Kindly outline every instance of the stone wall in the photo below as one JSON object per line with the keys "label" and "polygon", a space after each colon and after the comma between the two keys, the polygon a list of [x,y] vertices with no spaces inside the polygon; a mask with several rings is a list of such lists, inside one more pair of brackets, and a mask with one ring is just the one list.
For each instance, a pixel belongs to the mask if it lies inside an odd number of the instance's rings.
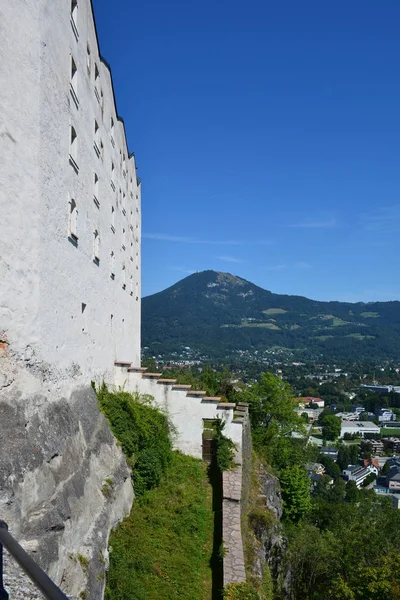
{"label": "stone wall", "polygon": [[[40,375],[31,373],[4,353],[0,358],[0,374],[4,383],[0,393],[0,517],[8,523],[11,533],[72,600],[77,600],[84,591],[88,600],[98,600],[103,597],[108,539],[111,528],[129,513],[133,500],[133,489],[126,461],[111,432],[106,420],[99,410],[96,395],[90,386],[77,385],[71,377],[68,388],[61,389],[54,382],[51,371]],[[19,569],[8,559],[4,578],[11,598],[36,598],[23,591],[29,588]]]}
{"label": "stone wall", "polygon": [[246,581],[246,576],[241,527],[242,513],[248,497],[251,468],[251,432],[247,404],[238,404],[236,408],[236,419],[240,425],[242,438],[241,445],[237,447],[235,460],[236,468],[223,472],[223,530],[222,534],[224,551],[223,568],[223,581],[224,587],[231,583],[238,583]]}

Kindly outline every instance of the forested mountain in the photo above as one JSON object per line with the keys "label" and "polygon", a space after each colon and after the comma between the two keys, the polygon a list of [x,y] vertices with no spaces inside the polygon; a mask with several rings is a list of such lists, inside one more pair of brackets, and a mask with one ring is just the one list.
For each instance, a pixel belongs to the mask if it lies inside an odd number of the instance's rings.
{"label": "forested mountain", "polygon": [[265,350],[286,349],[293,351],[298,357],[318,358],[390,359],[400,358],[400,301],[363,303],[325,302],[311,300],[306,297],[275,294],[231,274],[208,270],[190,275],[162,292],[143,298],[142,305],[142,347],[148,347],[151,353],[167,355],[188,346],[215,358],[222,358],[238,350],[257,351],[262,354]]}

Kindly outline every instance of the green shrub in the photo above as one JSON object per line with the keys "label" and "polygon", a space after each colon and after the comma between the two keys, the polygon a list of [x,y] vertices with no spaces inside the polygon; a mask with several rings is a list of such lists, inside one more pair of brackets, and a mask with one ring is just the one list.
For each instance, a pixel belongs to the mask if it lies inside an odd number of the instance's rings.
{"label": "green shrub", "polygon": [[108,420],[115,436],[120,443],[131,467],[136,496],[142,496],[145,491],[159,484],[161,478],[172,458],[172,439],[173,428],[166,415],[151,405],[151,398],[147,396],[141,396],[137,393],[130,393],[122,391],[111,393],[103,382],[97,393],[100,408]]}
{"label": "green shrub", "polygon": [[224,590],[224,600],[259,600],[259,596],[256,590],[247,582],[239,583],[229,584]]}
{"label": "green shrub", "polygon": [[224,436],[222,432],[225,424],[218,418],[215,422],[216,455],[216,459],[217,465],[221,472],[226,471],[233,468],[235,465],[234,459],[235,455],[236,446],[232,440]]}
{"label": "green shrub", "polygon": [[265,507],[261,507],[253,506],[249,512],[248,517],[249,523],[256,536],[259,538],[264,533],[268,532],[268,531],[275,520],[274,514]]}

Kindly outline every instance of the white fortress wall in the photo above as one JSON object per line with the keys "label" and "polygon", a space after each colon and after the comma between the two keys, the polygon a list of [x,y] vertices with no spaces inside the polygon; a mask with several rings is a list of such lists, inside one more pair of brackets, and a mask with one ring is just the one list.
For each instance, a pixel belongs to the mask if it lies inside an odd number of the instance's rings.
{"label": "white fortress wall", "polygon": [[[80,0],[73,18],[70,12],[70,3],[63,0],[22,3],[18,0],[1,8],[6,44],[2,44],[0,83],[5,95],[1,137],[6,163],[1,166],[1,240],[2,280],[0,329],[5,332],[12,352],[55,367],[61,377],[79,369],[83,381],[110,379],[115,359],[128,359],[138,365],[140,361],[140,186],[137,181],[134,155],[129,156],[123,123],[117,118],[110,69],[99,57],[96,34],[89,0]],[[71,126],[75,129],[76,139],[71,149]],[[77,213],[71,215],[71,201],[75,201]],[[14,23],[18,14],[18,28]]]}

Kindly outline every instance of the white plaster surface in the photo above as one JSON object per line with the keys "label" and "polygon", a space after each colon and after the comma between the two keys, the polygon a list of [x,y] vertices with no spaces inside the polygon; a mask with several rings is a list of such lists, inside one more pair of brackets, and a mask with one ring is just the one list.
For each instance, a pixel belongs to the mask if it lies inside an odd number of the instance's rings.
{"label": "white plaster surface", "polygon": [[[0,122],[0,274],[0,338],[7,336],[12,352],[23,361],[53,366],[59,380],[68,380],[72,369],[82,382],[111,378],[114,360],[127,360],[140,364],[140,186],[137,182],[134,156],[129,158],[123,123],[117,119],[109,68],[100,60],[89,0],[78,0],[77,39],[70,21],[70,3],[63,0],[0,0],[0,79],[1,99]],[[68,239],[68,210],[71,196],[76,200],[78,211],[77,225],[78,241],[76,246]],[[69,124],[76,128],[78,174],[69,162]],[[70,59],[72,55],[77,67],[77,106],[70,92]],[[93,241],[96,228],[100,235],[100,261],[98,265],[93,261]],[[94,148],[94,119],[100,125],[96,140],[104,145],[104,157],[98,157]],[[94,201],[94,172],[99,178],[98,207]],[[110,251],[115,253],[115,280],[110,277]],[[115,166],[115,191],[110,185],[112,160]],[[115,234],[111,228],[111,206],[115,207]],[[87,70],[87,44],[90,48],[91,72]],[[113,143],[111,139],[111,116],[114,120]],[[122,268],[124,263],[126,286],[124,290]],[[95,62],[100,76],[95,82]],[[82,316],[82,303],[87,305]],[[95,92],[95,86],[99,93],[100,103]]]}

